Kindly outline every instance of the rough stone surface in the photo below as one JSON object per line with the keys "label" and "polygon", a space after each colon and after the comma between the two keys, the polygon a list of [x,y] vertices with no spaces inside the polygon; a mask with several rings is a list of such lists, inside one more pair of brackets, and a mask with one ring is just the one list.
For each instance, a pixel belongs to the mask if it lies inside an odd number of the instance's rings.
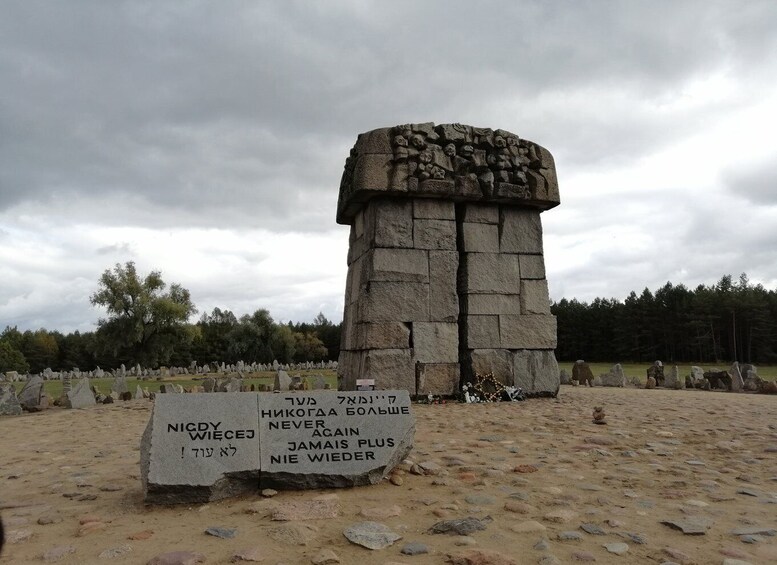
{"label": "rough stone surface", "polygon": [[343,533],[350,542],[373,550],[385,549],[403,537],[393,532],[387,525],[376,522],[367,521],[354,524],[345,529]]}
{"label": "rough stone surface", "polygon": [[584,360],[577,360],[572,368],[572,381],[575,381],[582,385],[592,384],[594,377],[589,365]]}
{"label": "rough stone surface", "polygon": [[[515,350],[553,350],[556,345],[556,320],[551,316],[542,245],[541,211],[559,204],[554,158],[544,148],[505,131],[454,124],[417,123],[375,130],[360,135],[345,165],[338,203],[337,221],[351,225],[338,383],[343,390],[355,390],[357,379],[375,379],[376,388],[406,389],[412,394],[452,394],[478,374],[474,360],[484,358],[475,351],[489,350],[504,351],[504,361],[496,378],[511,385]],[[549,386],[537,392],[556,394],[555,377]],[[459,362],[461,382],[449,385]],[[398,324],[412,330],[408,337]],[[443,386],[429,384],[442,379]]]}
{"label": "rough stone surface", "polygon": [[387,476],[394,467],[405,458],[412,446],[416,422],[410,411],[410,397],[406,390],[359,393],[298,393],[287,395],[259,395],[259,426],[261,465],[260,484],[264,486],[287,488],[314,488],[347,487],[377,483]]}
{"label": "rough stone surface", "polygon": [[67,404],[69,408],[77,409],[84,408],[95,405],[96,401],[94,394],[90,387],[89,379],[84,376],[67,394]]}
{"label": "rough stone surface", "polygon": [[212,394],[190,395],[157,395],[152,415],[141,442],[141,475],[147,502],[168,504],[211,501],[256,490],[260,465],[259,440],[259,414],[256,394],[243,393],[234,395]]}
{"label": "rough stone surface", "polygon": [[34,411],[39,409],[44,382],[42,378],[38,376],[34,376],[27,380],[18,395],[18,401],[22,408],[29,411]]}
{"label": "rough stone surface", "polygon": [[[346,487],[376,483],[386,477],[411,449],[416,422],[410,411],[410,398],[407,390],[374,392],[340,393],[325,391],[265,395],[254,393],[243,393],[232,395],[161,395],[157,397],[152,415],[141,442],[141,475],[148,503],[185,503],[215,500],[265,487],[296,488]],[[327,502],[314,501],[317,506],[326,505],[327,516],[331,513]],[[295,513],[287,508],[286,516]]]}
{"label": "rough stone surface", "polygon": [[621,365],[618,363],[612,367],[608,373],[601,375],[600,374],[602,386],[617,387],[626,387],[626,378]]}
{"label": "rough stone surface", "polygon": [[712,525],[712,520],[708,518],[699,516],[687,516],[682,518],[661,520],[661,523],[674,529],[680,530],[683,534],[690,535],[705,535]]}
{"label": "rough stone surface", "polygon": [[15,392],[15,388],[13,384],[0,382],[0,416],[5,415],[18,415],[22,413],[22,409]]}
{"label": "rough stone surface", "polygon": [[513,385],[520,388],[529,393],[549,392],[555,395],[558,391],[560,384],[560,376],[559,369],[553,350],[536,350],[522,349],[514,352]]}

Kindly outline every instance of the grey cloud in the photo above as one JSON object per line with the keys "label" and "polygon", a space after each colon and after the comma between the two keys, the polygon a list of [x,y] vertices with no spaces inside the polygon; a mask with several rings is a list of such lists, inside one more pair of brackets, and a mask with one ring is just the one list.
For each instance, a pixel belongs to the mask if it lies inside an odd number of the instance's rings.
{"label": "grey cloud", "polygon": [[757,205],[765,205],[772,206],[777,205],[777,153],[768,159],[754,163],[744,163],[736,169],[723,172],[723,182],[732,195],[738,195]]}
{"label": "grey cloud", "polygon": [[[418,3],[246,3],[231,11],[208,3],[122,3],[84,2],[59,5],[20,2],[8,4],[0,50],[0,72],[10,103],[0,111],[0,132],[5,141],[0,152],[0,209],[31,200],[44,203],[53,195],[129,193],[184,219],[193,216],[211,225],[224,221],[215,207],[249,220],[259,212],[279,228],[298,213],[296,202],[320,198],[333,205],[345,155],[360,131],[414,120],[461,121],[510,129],[550,146],[560,162],[610,164],[692,130],[707,113],[661,120],[630,106],[629,97],[658,101],[671,98],[688,78],[711,69],[722,59],[733,68],[746,57],[750,67],[762,64],[773,39],[768,23],[776,17],[766,2],[732,11],[733,3],[678,3],[669,11],[647,4],[579,3],[575,5],[525,2],[485,6],[462,2]],[[568,95],[590,96],[594,110],[565,113],[564,100]],[[624,92],[623,108],[596,108],[596,97],[609,91]],[[323,229],[333,213],[305,211],[307,229]],[[498,108],[504,99],[521,101],[517,116],[501,116]]]}

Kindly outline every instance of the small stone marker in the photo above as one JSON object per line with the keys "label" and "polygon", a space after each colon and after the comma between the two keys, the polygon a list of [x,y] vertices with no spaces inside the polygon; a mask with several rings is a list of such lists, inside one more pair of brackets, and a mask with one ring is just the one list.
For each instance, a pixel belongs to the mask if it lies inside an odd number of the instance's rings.
{"label": "small stone marker", "polygon": [[125,392],[129,390],[126,378],[123,373],[114,378],[114,380],[111,386],[111,391],[116,393],[120,395]]}
{"label": "small stone marker", "polygon": [[141,442],[141,474],[147,502],[168,504],[212,501],[269,486],[289,489],[345,487],[374,484],[383,479],[411,451],[416,422],[411,414],[409,392],[403,391],[347,392],[327,391],[265,395],[246,393],[230,395],[157,395],[152,415]]}
{"label": "small stone marker", "polygon": [[14,386],[11,382],[7,383],[0,382],[0,415],[19,415],[22,413],[22,409],[16,395]]}
{"label": "small stone marker", "polygon": [[23,408],[29,411],[37,410],[40,405],[44,382],[42,378],[38,376],[34,376],[27,380],[18,395],[18,401]]}
{"label": "small stone marker", "polygon": [[278,391],[289,391],[291,384],[291,379],[287,373],[282,370],[278,370],[276,374],[274,383],[273,390]]}
{"label": "small stone marker", "polygon": [[95,396],[90,387],[89,379],[84,377],[66,394],[67,400],[67,406],[70,408],[78,409],[92,406],[96,404]]}

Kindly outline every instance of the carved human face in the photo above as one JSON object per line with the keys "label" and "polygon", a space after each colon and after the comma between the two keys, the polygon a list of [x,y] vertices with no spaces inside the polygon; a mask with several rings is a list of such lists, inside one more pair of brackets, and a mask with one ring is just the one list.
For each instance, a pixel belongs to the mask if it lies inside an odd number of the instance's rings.
{"label": "carved human face", "polygon": [[474,152],[474,149],[472,145],[464,145],[461,149],[461,155],[466,158],[471,158]]}
{"label": "carved human face", "polygon": [[430,164],[432,160],[432,156],[430,152],[426,151],[422,151],[419,155],[419,161],[424,164]]}
{"label": "carved human face", "polygon": [[426,143],[423,137],[419,134],[414,134],[411,138],[411,143],[415,149],[421,150],[426,147]]}
{"label": "carved human face", "polygon": [[434,166],[431,171],[432,177],[435,179],[440,179],[440,180],[445,178],[445,170],[440,167],[436,166]]}
{"label": "carved human face", "polygon": [[456,154],[456,148],[454,144],[452,143],[448,143],[444,148],[444,153],[448,156],[453,158]]}
{"label": "carved human face", "polygon": [[506,140],[501,136],[497,135],[496,137],[495,135],[494,143],[497,148],[502,148],[506,147]]}

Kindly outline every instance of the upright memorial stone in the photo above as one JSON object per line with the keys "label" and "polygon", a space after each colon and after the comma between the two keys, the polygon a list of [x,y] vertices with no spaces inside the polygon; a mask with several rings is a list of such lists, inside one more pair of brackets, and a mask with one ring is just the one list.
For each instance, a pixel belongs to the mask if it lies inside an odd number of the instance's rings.
{"label": "upright memorial stone", "polygon": [[338,202],[337,222],[351,226],[339,371],[341,389],[355,390],[357,378],[374,379],[378,389],[399,388],[420,395],[452,395],[477,374],[491,373],[504,384],[523,388],[527,393],[556,395],[559,387],[559,373],[554,354],[556,343],[556,318],[551,316],[544,262],[540,213],[560,203],[553,157],[545,148],[506,131],[455,124],[420,123],[374,130],[360,135],[345,165]]}
{"label": "upright memorial stone", "polygon": [[36,375],[28,379],[19,393],[18,400],[21,406],[26,410],[31,411],[38,411],[41,403],[41,398],[43,391],[44,382],[42,378]]}
{"label": "upright memorial stone", "polygon": [[13,383],[0,381],[0,415],[19,415],[23,412],[15,392],[15,388]]}

